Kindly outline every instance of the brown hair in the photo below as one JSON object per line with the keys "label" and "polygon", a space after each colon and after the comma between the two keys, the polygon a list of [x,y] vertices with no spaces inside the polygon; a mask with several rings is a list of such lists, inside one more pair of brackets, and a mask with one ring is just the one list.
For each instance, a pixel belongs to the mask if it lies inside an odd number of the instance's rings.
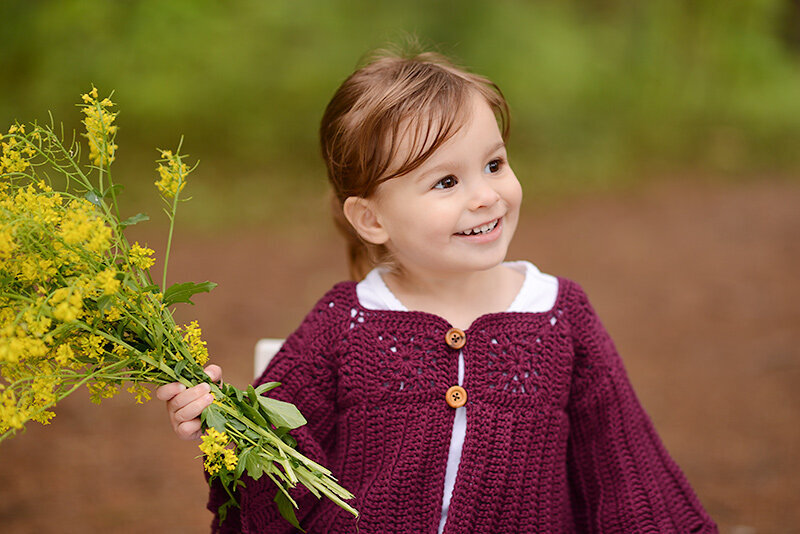
{"label": "brown hair", "polygon": [[[343,215],[343,204],[349,196],[368,198],[382,182],[406,174],[419,166],[459,130],[468,118],[466,109],[470,96],[476,92],[485,98],[497,118],[503,139],[507,140],[509,128],[509,113],[507,104],[499,88],[490,80],[457,67],[442,55],[430,52],[408,55],[381,51],[374,55],[343,82],[327,106],[321,122],[320,135],[322,153],[333,192],[331,200],[335,224],[347,240],[350,276],[358,281],[377,264],[389,262],[389,253],[385,246],[364,242]],[[411,136],[411,148],[402,162],[399,157],[401,141],[406,136]]]}

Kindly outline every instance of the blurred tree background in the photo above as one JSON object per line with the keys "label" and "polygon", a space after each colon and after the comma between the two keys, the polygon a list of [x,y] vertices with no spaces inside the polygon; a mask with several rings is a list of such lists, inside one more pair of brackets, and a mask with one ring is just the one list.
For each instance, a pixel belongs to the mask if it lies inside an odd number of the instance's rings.
{"label": "blurred tree background", "polygon": [[172,148],[185,133],[185,151],[202,162],[192,184],[195,198],[181,218],[199,227],[284,220],[287,210],[297,211],[324,191],[325,180],[316,138],[319,118],[334,90],[369,50],[416,36],[427,48],[435,48],[496,81],[504,91],[513,110],[510,156],[529,196],[550,197],[580,191],[625,187],[678,171],[734,179],[762,172],[791,176],[800,166],[800,3],[795,0],[652,0],[632,3],[621,0],[391,2],[360,0],[341,1],[177,0],[170,1],[4,0],[0,20],[0,123],[47,119],[47,110],[70,131],[78,126],[77,96],[94,84],[105,94],[112,91],[121,111],[117,177],[135,200],[156,203],[150,191],[156,148]]}
{"label": "blurred tree background", "polygon": [[[124,217],[142,211],[162,220],[130,228],[131,235],[162,253],[166,223],[155,188],[157,148],[174,149],[184,135],[183,151],[201,163],[185,191],[194,198],[181,209],[170,273],[178,281],[212,279],[221,286],[175,314],[200,321],[215,361],[223,366],[227,380],[241,386],[252,378],[252,349],[259,336],[287,336],[325,289],[346,275],[343,250],[327,220],[326,180],[316,138],[319,121],[331,94],[369,51],[413,38],[498,83],[513,111],[509,156],[525,191],[526,205],[509,257],[531,259],[546,271],[581,281],[614,338],[642,401],[669,449],[724,532],[752,534],[797,532],[800,456],[800,332],[800,239],[800,0],[498,0],[494,1],[272,0],[0,0],[0,128],[16,121],[63,121],[66,134],[82,130],[77,102],[93,85],[119,105],[115,181],[125,186]],[[3,532],[207,532],[206,493],[195,444],[177,441],[157,400],[139,408],[124,394],[96,411],[81,392],[60,404],[52,427],[32,426],[0,450],[0,522]]]}

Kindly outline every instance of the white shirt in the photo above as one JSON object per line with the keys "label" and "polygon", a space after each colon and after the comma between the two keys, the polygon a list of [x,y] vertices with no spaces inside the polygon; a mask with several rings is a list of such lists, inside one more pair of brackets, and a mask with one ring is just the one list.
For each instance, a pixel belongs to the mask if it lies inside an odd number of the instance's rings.
{"label": "white shirt", "polygon": [[[556,277],[540,272],[536,266],[526,261],[515,261],[502,264],[525,275],[522,287],[506,312],[528,312],[537,313],[549,311],[555,303],[558,290],[558,281]],[[441,517],[438,530],[439,534],[443,531],[460,461],[466,430],[466,406],[455,409],[455,414],[445,476]],[[369,272],[365,278],[357,284],[356,289],[359,301],[362,306],[369,309],[380,310],[409,311],[388,288],[381,275],[384,269],[379,267]],[[462,386],[464,375],[464,361],[463,354],[460,350],[458,361],[458,384]]]}

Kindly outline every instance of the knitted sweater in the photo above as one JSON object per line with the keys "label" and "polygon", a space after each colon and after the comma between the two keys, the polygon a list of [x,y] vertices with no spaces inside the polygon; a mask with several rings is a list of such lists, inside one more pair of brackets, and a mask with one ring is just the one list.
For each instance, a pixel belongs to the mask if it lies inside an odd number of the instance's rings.
{"label": "knitted sweater", "polygon": [[[464,353],[468,427],[444,533],[600,532],[709,533],[718,531],[674,461],[668,455],[632,389],[616,349],[580,286],[561,277],[555,306],[546,313],[494,313],[478,317],[466,331]],[[301,486],[294,491],[301,525],[311,533],[436,533],[454,411],[445,401],[445,391],[457,381],[457,351],[444,342],[450,323],[430,313],[369,310],[360,306],[353,281],[335,285],[315,306],[271,362],[258,382],[279,381],[284,384],[269,395],[296,404],[310,423],[294,432],[300,451],[331,469],[342,485],[354,493],[358,520],[326,499],[318,500]],[[215,516],[212,526],[216,532],[276,533],[294,531],[273,505],[275,490],[267,476],[255,481],[246,478],[246,488],[237,491],[242,510],[231,509],[221,528]],[[208,507],[213,513],[227,498],[226,494],[214,483]]]}

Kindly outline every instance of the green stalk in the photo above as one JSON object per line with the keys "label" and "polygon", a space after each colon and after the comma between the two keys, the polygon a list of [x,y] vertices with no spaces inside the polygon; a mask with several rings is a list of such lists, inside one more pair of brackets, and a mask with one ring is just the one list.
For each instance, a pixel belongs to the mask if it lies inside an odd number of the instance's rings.
{"label": "green stalk", "polygon": [[[173,198],[171,209],[168,215],[170,222],[164,265],[162,283],[162,292],[166,290],[167,271],[168,267],[175,217],[181,189],[184,179],[184,174],[180,172],[178,186],[176,192]],[[175,157],[178,159],[179,167],[180,168],[181,161],[180,151],[182,147],[183,139],[182,135],[175,153]]]}
{"label": "green stalk", "polygon": [[163,270],[162,287],[161,285],[162,292],[166,290],[167,271],[168,267],[172,239],[175,219],[175,215],[177,208],[178,199],[180,192],[178,191],[173,199],[172,209],[169,215],[170,222],[165,257]]}

